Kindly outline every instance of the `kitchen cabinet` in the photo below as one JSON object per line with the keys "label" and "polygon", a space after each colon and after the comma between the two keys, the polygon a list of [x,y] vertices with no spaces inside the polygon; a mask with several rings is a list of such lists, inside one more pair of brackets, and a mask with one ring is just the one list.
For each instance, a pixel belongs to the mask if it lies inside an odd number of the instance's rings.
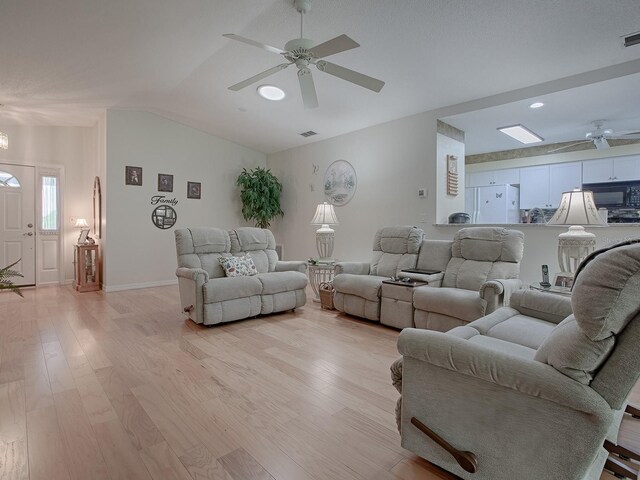
{"label": "kitchen cabinet", "polygon": [[582,183],[582,166],[580,162],[574,162],[570,163],[566,163],[528,167],[524,167],[520,169],[520,209],[530,209],[535,207],[542,208],[557,208],[559,204],[563,192],[569,191],[575,188],[580,188]]}
{"label": "kitchen cabinet", "polygon": [[640,156],[630,156],[593,160],[583,162],[583,183],[596,183],[626,181],[640,180]]}
{"label": "kitchen cabinet", "polygon": [[467,174],[468,182],[467,187],[473,187],[496,185],[515,184],[520,183],[520,168],[513,168],[511,169],[506,169],[477,172],[471,172]]}

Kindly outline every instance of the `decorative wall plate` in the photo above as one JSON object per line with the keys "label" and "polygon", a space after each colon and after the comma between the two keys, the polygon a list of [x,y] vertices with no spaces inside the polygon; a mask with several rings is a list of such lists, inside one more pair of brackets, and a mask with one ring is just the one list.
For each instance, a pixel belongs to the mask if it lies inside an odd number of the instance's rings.
{"label": "decorative wall plate", "polygon": [[157,228],[164,229],[169,229],[176,223],[177,219],[177,214],[175,210],[170,206],[166,205],[162,205],[157,207],[153,210],[151,218],[153,223]]}
{"label": "decorative wall plate", "polygon": [[337,160],[328,167],[324,179],[324,191],[328,202],[336,206],[345,206],[353,197],[357,187],[357,178],[355,170],[351,164],[344,160]]}

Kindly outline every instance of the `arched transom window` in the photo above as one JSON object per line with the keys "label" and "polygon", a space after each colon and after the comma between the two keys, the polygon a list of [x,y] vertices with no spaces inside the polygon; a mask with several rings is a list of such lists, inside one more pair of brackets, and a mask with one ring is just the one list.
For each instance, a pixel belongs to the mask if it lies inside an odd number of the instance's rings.
{"label": "arched transom window", "polygon": [[0,188],[3,187],[19,188],[21,185],[17,178],[10,173],[2,171],[0,171]]}

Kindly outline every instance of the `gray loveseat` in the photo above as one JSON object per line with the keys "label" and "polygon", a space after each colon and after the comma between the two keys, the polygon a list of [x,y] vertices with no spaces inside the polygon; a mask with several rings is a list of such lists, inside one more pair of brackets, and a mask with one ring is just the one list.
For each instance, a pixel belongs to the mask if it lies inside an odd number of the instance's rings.
{"label": "gray loveseat", "polygon": [[[275,248],[275,238],[270,230],[246,227],[228,231],[219,228],[199,227],[198,228],[178,229],[175,232],[178,266],[176,273],[179,283],[181,303],[184,310],[195,323],[209,325],[294,309],[306,303],[305,289],[307,284],[306,263],[301,261],[279,261]],[[218,259],[222,257],[241,256],[249,253],[257,268],[258,274],[251,276],[226,277]]]}
{"label": "gray loveseat", "polygon": [[[392,381],[402,395],[397,414],[404,447],[464,479],[582,480],[599,478],[609,448],[617,443],[617,432],[627,399],[640,374],[640,298],[640,243],[636,240],[594,253],[583,262],[577,272],[571,298],[529,290],[521,290],[513,294],[509,307],[504,307],[483,318],[445,333],[406,328],[400,335],[397,348],[404,357],[392,365]],[[470,473],[472,465],[459,462],[443,448],[441,443],[424,434],[424,427],[465,454],[458,459],[469,460],[469,451],[477,460],[476,473]]]}

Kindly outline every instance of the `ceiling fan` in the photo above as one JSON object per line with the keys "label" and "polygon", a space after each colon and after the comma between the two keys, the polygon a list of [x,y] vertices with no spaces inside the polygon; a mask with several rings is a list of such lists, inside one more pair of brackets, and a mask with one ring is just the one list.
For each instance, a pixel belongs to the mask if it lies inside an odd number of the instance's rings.
{"label": "ceiling fan", "polygon": [[269,52],[282,55],[287,61],[229,87],[233,91],[238,91],[284,69],[293,64],[299,69],[297,73],[301,90],[304,107],[309,109],[318,107],[317,94],[309,65],[313,65],[319,70],[373,91],[379,93],[385,82],[344,67],[322,60],[326,57],[361,46],[345,34],[344,34],[315,46],[313,41],[303,37],[302,23],[304,14],[310,10],[311,0],[294,0],[294,6],[301,15],[300,38],[294,39],[286,43],[283,49],[265,44],[234,34],[223,34],[228,38],[261,48]]}
{"label": "ceiling fan", "polygon": [[634,130],[615,132],[609,128],[604,128],[605,120],[597,120],[592,122],[594,130],[585,135],[586,140],[585,140],[568,145],[549,151],[548,153],[552,153],[573,147],[574,146],[590,142],[592,142],[597,150],[611,148],[607,140],[611,139],[636,140],[640,140],[640,129]]}

